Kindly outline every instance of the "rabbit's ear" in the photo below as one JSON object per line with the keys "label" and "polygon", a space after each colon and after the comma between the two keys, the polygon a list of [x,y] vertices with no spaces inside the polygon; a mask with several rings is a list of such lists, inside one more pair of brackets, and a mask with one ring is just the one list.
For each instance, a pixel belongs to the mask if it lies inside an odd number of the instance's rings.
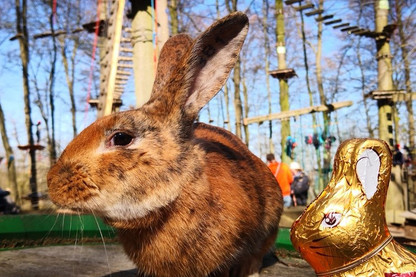
{"label": "rabbit's ear", "polygon": [[159,93],[169,80],[172,74],[178,66],[184,55],[190,48],[192,44],[193,40],[189,35],[185,34],[178,34],[168,39],[163,46],[160,54],[158,63],[157,68],[157,72],[154,83],[152,91],[151,97],[155,97]]}
{"label": "rabbit's ear", "polygon": [[187,117],[194,120],[203,106],[208,103],[210,99],[214,97],[225,83],[229,75],[237,60],[248,30],[248,19],[246,15],[240,12],[236,12],[222,19],[217,21],[208,29],[196,39],[186,62],[188,65],[185,70],[184,74],[186,84],[183,88],[179,106]]}
{"label": "rabbit's ear", "polygon": [[366,149],[360,156],[357,162],[356,167],[356,172],[359,179],[362,185],[363,190],[367,198],[367,199],[371,199],[377,191],[379,171],[380,171],[380,157],[375,151],[370,149]]}

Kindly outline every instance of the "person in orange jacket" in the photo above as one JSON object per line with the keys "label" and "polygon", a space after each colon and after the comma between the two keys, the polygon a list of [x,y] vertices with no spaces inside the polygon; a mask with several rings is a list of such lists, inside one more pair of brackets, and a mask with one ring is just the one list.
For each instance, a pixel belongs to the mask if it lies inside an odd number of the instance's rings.
{"label": "person in orange jacket", "polygon": [[267,164],[269,168],[276,178],[277,181],[282,191],[283,199],[284,203],[284,207],[288,207],[291,206],[291,186],[290,186],[293,181],[293,176],[291,171],[288,165],[282,162],[276,162],[274,154],[270,153],[271,154],[267,154],[266,158],[267,160]]}

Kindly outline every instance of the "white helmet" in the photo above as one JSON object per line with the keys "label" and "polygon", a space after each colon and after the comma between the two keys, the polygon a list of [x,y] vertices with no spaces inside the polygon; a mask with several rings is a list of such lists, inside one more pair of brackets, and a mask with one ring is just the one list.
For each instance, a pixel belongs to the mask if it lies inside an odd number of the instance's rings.
{"label": "white helmet", "polygon": [[295,170],[301,170],[301,167],[299,163],[295,162],[291,162],[290,167],[290,169]]}

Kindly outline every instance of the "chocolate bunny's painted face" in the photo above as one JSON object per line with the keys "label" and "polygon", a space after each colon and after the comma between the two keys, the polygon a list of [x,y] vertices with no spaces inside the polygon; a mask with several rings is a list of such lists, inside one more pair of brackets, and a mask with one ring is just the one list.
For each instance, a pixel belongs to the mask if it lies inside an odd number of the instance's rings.
{"label": "chocolate bunny's painted face", "polygon": [[390,176],[391,160],[391,153],[388,146],[382,140],[368,139],[352,139],[341,144],[335,157],[334,170],[331,180],[328,185],[315,201],[310,204],[303,214],[292,226],[291,239],[294,246],[301,254],[314,268],[317,273],[344,267],[361,259],[373,250],[378,248],[391,238],[385,221],[384,206]]}

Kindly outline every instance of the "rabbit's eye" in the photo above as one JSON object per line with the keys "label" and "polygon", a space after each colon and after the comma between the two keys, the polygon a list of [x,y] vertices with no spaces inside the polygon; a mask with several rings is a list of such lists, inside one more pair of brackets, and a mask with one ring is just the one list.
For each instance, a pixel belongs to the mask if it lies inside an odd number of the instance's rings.
{"label": "rabbit's eye", "polygon": [[323,219],[321,223],[321,226],[325,228],[332,228],[338,225],[341,219],[341,213],[331,212],[326,214],[325,214]]}
{"label": "rabbit's eye", "polygon": [[112,146],[125,146],[131,143],[134,137],[126,133],[120,132],[114,134],[110,142]]}

